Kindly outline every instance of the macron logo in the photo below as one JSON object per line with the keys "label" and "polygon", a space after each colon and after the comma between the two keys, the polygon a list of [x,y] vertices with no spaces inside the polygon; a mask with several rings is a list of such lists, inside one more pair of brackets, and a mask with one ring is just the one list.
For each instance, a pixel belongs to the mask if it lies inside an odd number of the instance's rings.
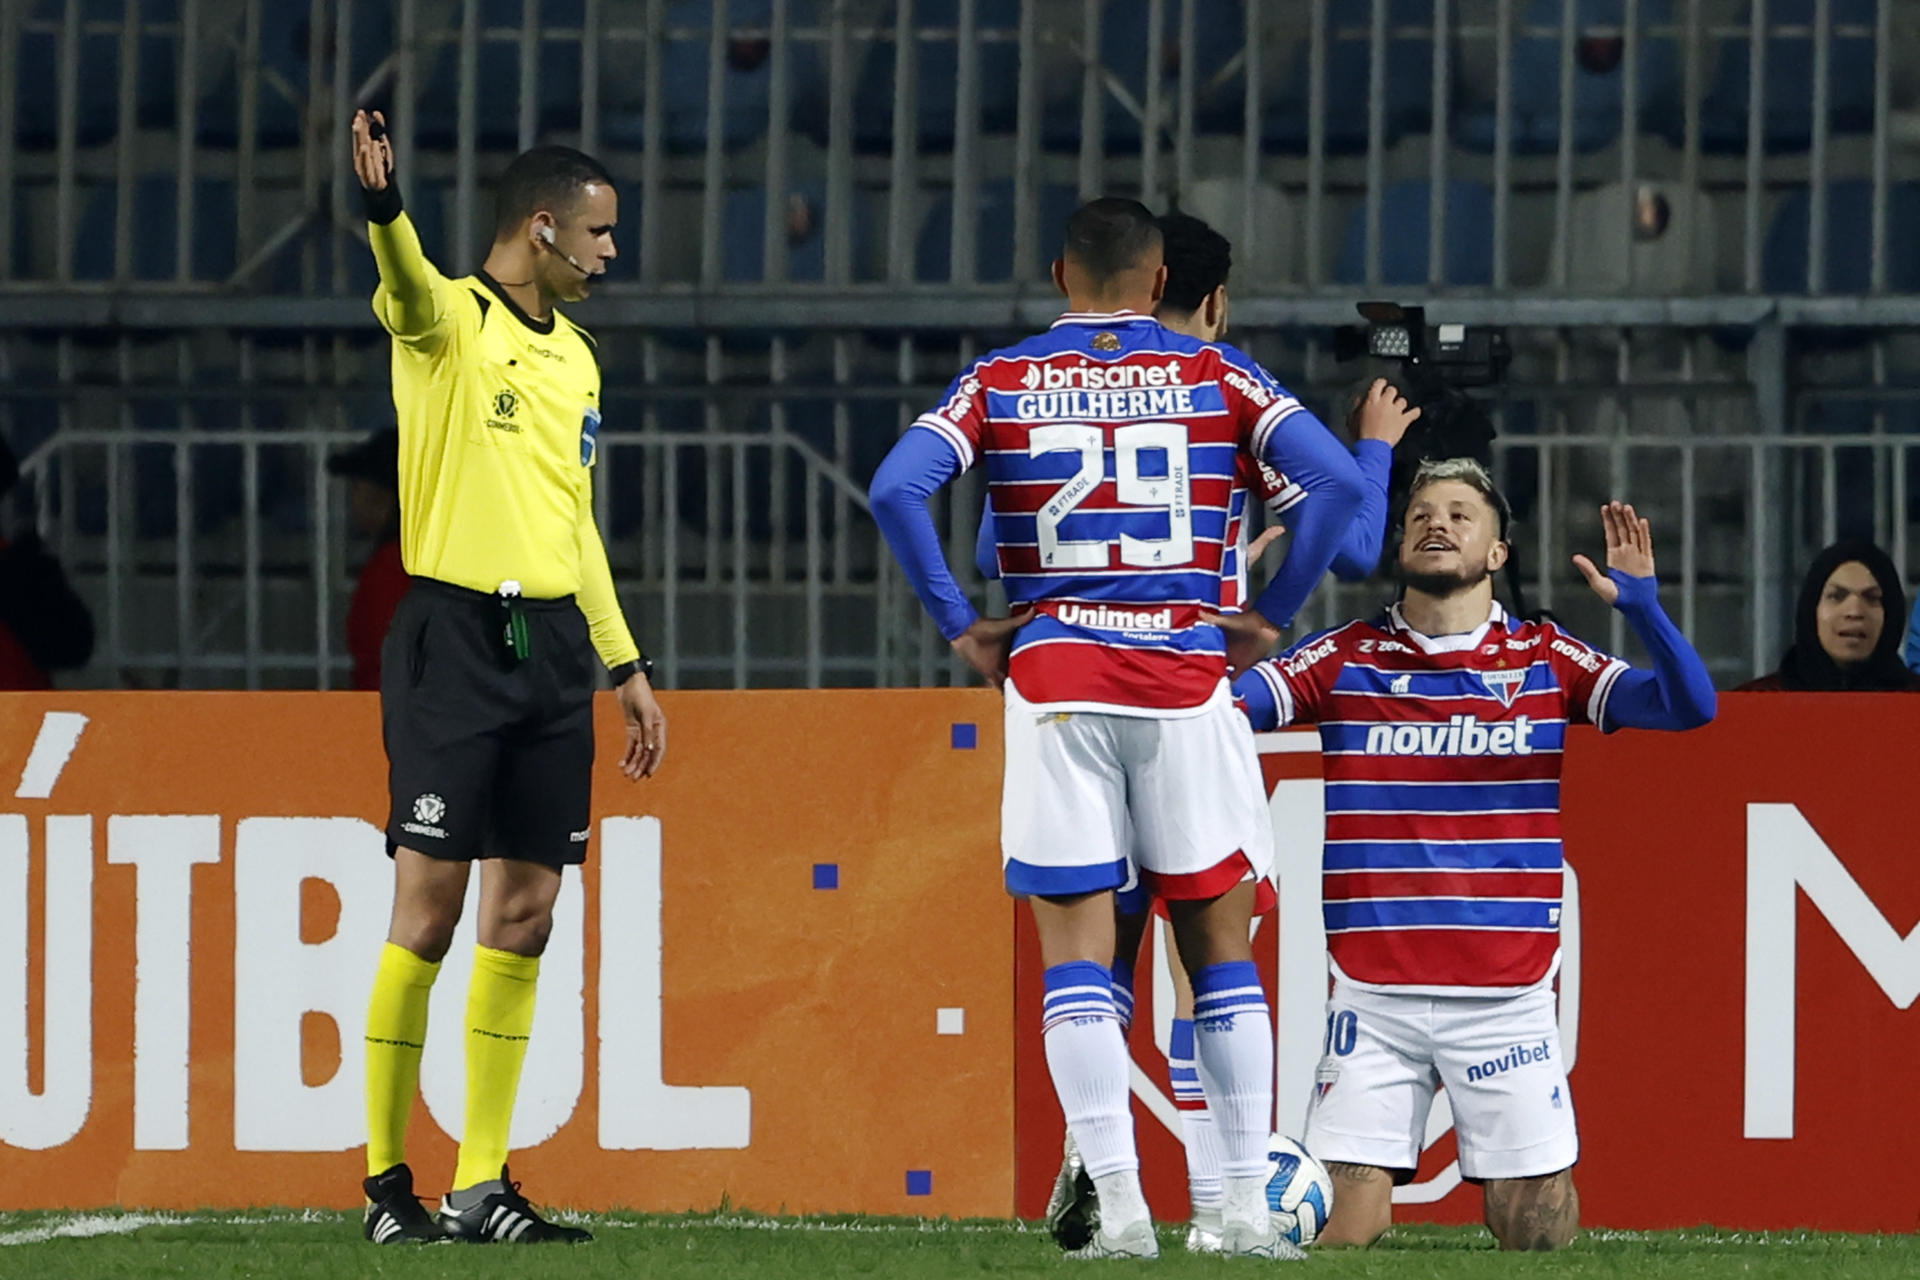
{"label": "macron logo", "polygon": [[1531,738],[1533,723],[1524,714],[1508,724],[1484,725],[1474,715],[1454,715],[1448,722],[1439,724],[1382,724],[1369,727],[1364,750],[1369,755],[1418,756],[1521,756],[1534,754]]}
{"label": "macron logo", "polygon": [[1177,360],[1154,366],[1083,363],[1063,368],[1041,363],[1029,363],[1021,381],[1022,388],[1030,391],[1076,389],[1096,390],[1166,387],[1180,385],[1181,368]]}

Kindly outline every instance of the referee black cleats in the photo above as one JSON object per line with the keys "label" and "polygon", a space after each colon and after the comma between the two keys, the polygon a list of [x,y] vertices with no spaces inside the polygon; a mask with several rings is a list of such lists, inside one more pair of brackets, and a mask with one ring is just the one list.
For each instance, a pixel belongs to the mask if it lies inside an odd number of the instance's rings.
{"label": "referee black cleats", "polygon": [[377,1244],[409,1244],[442,1243],[447,1239],[446,1232],[415,1196],[410,1167],[403,1162],[376,1176],[364,1179],[363,1190],[368,1202],[364,1215],[363,1232],[367,1239]]}
{"label": "referee black cleats", "polygon": [[507,1167],[503,1166],[496,1188],[477,1198],[473,1204],[459,1208],[454,1207],[455,1193],[449,1193],[438,1213],[439,1223],[448,1239],[469,1243],[557,1243],[576,1244],[592,1240],[589,1231],[553,1223],[543,1218],[519,1192],[520,1184],[511,1180]]}

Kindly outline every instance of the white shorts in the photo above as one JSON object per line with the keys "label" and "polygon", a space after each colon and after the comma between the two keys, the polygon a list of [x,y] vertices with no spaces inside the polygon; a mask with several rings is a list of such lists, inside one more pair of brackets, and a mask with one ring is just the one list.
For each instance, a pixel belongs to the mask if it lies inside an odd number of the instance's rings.
{"label": "white shorts", "polygon": [[1411,1172],[1417,1165],[1436,1088],[1443,1083],[1449,1094],[1463,1178],[1480,1180],[1544,1176],[1571,1167],[1578,1159],[1576,1120],[1558,1033],[1555,992],[1548,985],[1519,995],[1485,999],[1391,994],[1357,989],[1336,979],[1328,1007],[1327,1043],[1307,1117],[1305,1144],[1320,1160]]}
{"label": "white shorts", "polygon": [[1203,899],[1219,896],[1243,880],[1268,878],[1273,862],[1271,823],[1252,735],[1223,682],[1215,696],[1198,714],[1166,719],[1104,713],[1039,711],[1009,683],[1005,692],[1005,777],[1002,812],[1002,847],[1007,889],[1017,895],[1060,896],[1117,889],[1129,883],[1136,858],[1141,881],[1162,898]]}

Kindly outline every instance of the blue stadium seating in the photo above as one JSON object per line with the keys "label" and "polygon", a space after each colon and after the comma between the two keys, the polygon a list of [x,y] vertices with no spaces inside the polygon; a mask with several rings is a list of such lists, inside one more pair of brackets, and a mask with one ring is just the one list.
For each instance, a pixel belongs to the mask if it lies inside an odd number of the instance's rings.
{"label": "blue stadium seating", "polygon": [[[310,11],[306,3],[262,3],[259,54],[262,69],[284,80],[295,96],[291,100],[263,76],[258,97],[257,140],[266,147],[296,146],[301,140],[304,105],[310,95],[312,76]],[[234,146],[239,134],[241,100],[238,83],[238,53],[229,50],[218,74],[203,77],[199,84],[200,98],[196,108],[195,134],[204,145]],[[395,39],[393,18],[386,5],[355,4],[348,56],[350,82],[359,86],[392,51]],[[333,32],[321,32],[324,59],[321,72],[330,89],[334,51]],[[203,43],[220,36],[204,29],[199,36]],[[392,100],[389,93],[378,105],[387,110]],[[177,48],[168,52],[177,59]]]}
{"label": "blue stadium seating", "polygon": [[[28,148],[52,147],[57,142],[60,113],[59,83],[60,37],[53,33],[21,30],[16,63],[0,83],[0,92],[14,93],[16,105],[15,145]],[[80,37],[76,126],[79,145],[93,145],[111,138],[118,127],[118,94],[110,89],[121,81],[119,38],[114,33],[83,33]],[[118,20],[125,13],[122,6],[109,0],[89,0],[80,7],[82,20]],[[63,0],[29,0],[24,17],[58,23],[66,10]]]}
{"label": "blue stadium seating", "polygon": [[[1554,28],[1548,36],[1516,36],[1512,46],[1512,147],[1515,153],[1553,153],[1559,149],[1562,0],[1533,0],[1518,20],[1517,27]],[[1625,76],[1623,43],[1612,47],[1596,42],[1576,52],[1573,86],[1572,142],[1576,151],[1589,152],[1609,145],[1620,136]],[[1639,21],[1636,118],[1641,128],[1665,127],[1680,114],[1683,41],[1671,35],[1652,35],[1647,28],[1674,22],[1672,0],[1643,0],[1638,9]],[[1497,120],[1492,83],[1472,89],[1478,104],[1455,113],[1454,138],[1465,148],[1488,152],[1495,149]],[[1624,0],[1578,0],[1574,20],[1580,32],[1597,26],[1621,27],[1627,14]]]}
{"label": "blue stadium seating", "polygon": [[[666,146],[677,151],[704,151],[708,137],[708,69],[713,8],[708,0],[669,0],[667,7],[668,38],[661,51],[665,118],[662,127]],[[728,42],[720,137],[728,149],[748,145],[764,137],[769,126],[772,82],[772,54],[766,35],[734,35]],[[644,143],[644,53],[640,44],[603,45],[601,85],[601,135],[615,145],[636,149]],[[790,98],[783,108],[791,127],[804,131],[807,123],[797,105],[822,101],[823,56],[816,42],[790,39]],[[730,0],[727,11],[729,33],[767,32],[773,17],[772,0]],[[817,26],[822,21],[816,0],[788,0],[788,29]]]}
{"label": "blue stadium seating", "polygon": [[[520,77],[520,46],[518,41],[485,40],[484,31],[506,28],[519,32],[524,20],[524,0],[479,0],[479,24],[483,34],[477,50],[478,84],[476,123],[480,146],[513,150],[517,147],[520,106],[524,91]],[[577,42],[541,40],[537,56],[537,133],[578,131],[582,100],[581,47]],[[455,145],[458,135],[459,45],[455,42],[440,46],[428,65],[419,101],[418,138],[424,146],[440,147]],[[538,0],[540,26],[580,28],[585,23],[585,0]]]}
{"label": "blue stadium seating", "polygon": [[[1369,125],[1368,101],[1372,70],[1370,31],[1371,3],[1331,6],[1326,57],[1325,146],[1330,153],[1354,153],[1367,149]],[[1417,37],[1390,35],[1385,49],[1385,146],[1405,135],[1424,133],[1432,128],[1432,0],[1388,0],[1389,27],[1428,27],[1429,34]],[[1310,42],[1302,41],[1274,92],[1268,94],[1263,113],[1263,144],[1268,150],[1296,153],[1308,151],[1310,140]]]}
{"label": "blue stadium seating", "polygon": [[[171,175],[150,175],[136,180],[132,190],[131,278],[142,281],[171,280],[176,274],[177,182]],[[195,179],[190,278],[200,281],[225,281],[237,265],[235,254],[236,203],[233,183],[228,179],[204,177]],[[113,278],[117,189],[109,185],[97,187],[86,201],[75,234],[74,278],[102,282]]]}
{"label": "blue stadium seating", "polygon": [[[952,36],[917,41],[915,69],[916,123],[920,149],[927,151],[951,149],[957,129],[958,43]],[[873,41],[861,59],[853,93],[855,145],[864,150],[883,151],[892,148],[896,42],[892,37]],[[977,127],[981,133],[1005,133],[1016,127],[1019,63],[1018,46],[1009,39],[979,40],[979,113]],[[1012,37],[1018,34],[1020,0],[979,0],[975,11],[978,30]],[[958,0],[919,0],[914,9],[914,24],[920,28],[956,29],[959,18]]]}
{"label": "blue stadium seating", "polygon": [[[1465,180],[1453,180],[1446,183],[1445,208],[1444,283],[1450,286],[1489,286],[1493,280],[1493,192],[1487,184]],[[1402,287],[1424,286],[1428,277],[1432,191],[1427,181],[1414,180],[1391,184],[1383,194],[1381,221],[1381,284]],[[1335,281],[1344,285],[1366,283],[1366,239],[1364,207],[1353,210],[1334,270]]]}
{"label": "blue stadium seating", "polygon": [[[976,278],[981,283],[1004,283],[1016,279],[1013,239],[1015,219],[1014,186],[1010,180],[996,180],[981,184],[976,190]],[[1057,256],[1066,221],[1078,205],[1077,190],[1062,184],[1047,184],[1040,187],[1036,255],[1032,262],[1020,265],[1019,278],[1044,279],[1051,262]],[[923,282],[946,281],[952,278],[950,255],[953,215],[950,193],[943,193],[923,224],[916,242],[915,278]]]}
{"label": "blue stadium seating", "polygon": [[[1108,0],[1101,17],[1100,42],[1102,68],[1116,77],[1143,113],[1150,78],[1160,79],[1163,107],[1161,126],[1169,138],[1175,134],[1182,51],[1180,44],[1181,3],[1171,0],[1163,5],[1162,62],[1158,68],[1148,67],[1150,0]],[[1244,79],[1235,77],[1210,96],[1203,93],[1209,81],[1238,53],[1245,40],[1245,12],[1242,0],[1207,0],[1196,13],[1195,36],[1196,131],[1238,132],[1244,120]],[[1081,98],[1077,79],[1070,93],[1050,100],[1045,129],[1049,145],[1077,149]],[[1105,99],[1103,137],[1107,149],[1121,151],[1139,147],[1143,120],[1109,92]]]}
{"label": "blue stadium seating", "polygon": [[[1825,292],[1832,294],[1865,293],[1869,291],[1873,189],[1871,182],[1848,180],[1831,183],[1827,190],[1825,237]],[[1762,268],[1764,289],[1774,293],[1800,294],[1808,292],[1809,244],[1813,194],[1809,188],[1797,188],[1786,196],[1775,215],[1764,246]],[[1920,292],[1920,247],[1911,231],[1920,224],[1920,183],[1895,183],[1888,188],[1888,288],[1899,293]]]}
{"label": "blue stadium seating", "polygon": [[[1801,151],[1810,147],[1814,124],[1814,52],[1811,34],[1785,35],[1776,32],[1781,25],[1812,26],[1817,0],[1769,0],[1765,13],[1770,30],[1765,43],[1765,96],[1762,108],[1764,147],[1771,152]],[[1712,151],[1744,151],[1747,146],[1751,86],[1750,43],[1744,34],[1722,42],[1711,88],[1702,106],[1702,147]],[[1870,132],[1873,126],[1875,42],[1871,35],[1842,35],[1835,32],[1830,45],[1827,125],[1833,133]],[[1877,19],[1877,0],[1831,0],[1832,25],[1864,26],[1871,32]],[[1751,7],[1741,17],[1742,24],[1751,20]]]}

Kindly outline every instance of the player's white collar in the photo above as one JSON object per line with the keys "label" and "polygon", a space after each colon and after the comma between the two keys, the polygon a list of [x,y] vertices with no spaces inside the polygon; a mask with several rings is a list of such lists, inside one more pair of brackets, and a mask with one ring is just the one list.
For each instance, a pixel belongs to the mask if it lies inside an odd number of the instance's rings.
{"label": "player's white collar", "polygon": [[1121,323],[1130,323],[1155,320],[1153,316],[1128,310],[1105,313],[1064,313],[1051,324],[1050,329],[1068,325],[1108,326]]}
{"label": "player's white collar", "polygon": [[1422,651],[1429,654],[1472,651],[1481,644],[1492,627],[1496,625],[1506,626],[1509,619],[1499,601],[1492,601],[1488,619],[1470,632],[1434,637],[1425,635],[1407,624],[1397,601],[1389,607],[1388,616],[1392,630],[1402,633]]}

